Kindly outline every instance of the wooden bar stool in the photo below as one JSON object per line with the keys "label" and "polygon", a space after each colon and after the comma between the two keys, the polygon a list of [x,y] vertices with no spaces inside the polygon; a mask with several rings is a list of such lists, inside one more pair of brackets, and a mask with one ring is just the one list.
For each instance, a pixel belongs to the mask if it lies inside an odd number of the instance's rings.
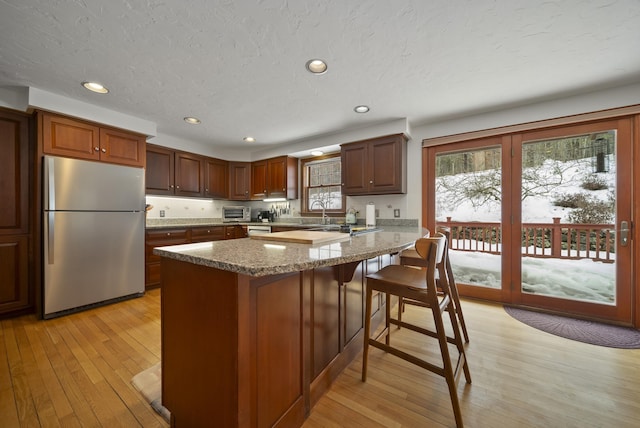
{"label": "wooden bar stool", "polygon": [[[367,275],[366,307],[362,375],[362,382],[366,381],[369,345],[373,346],[446,378],[457,427],[464,427],[456,387],[456,379],[462,367],[467,382],[471,383],[470,373],[447,279],[444,255],[447,248],[446,236],[438,233],[435,237],[418,239],[415,244],[415,250],[425,262],[426,270],[400,265],[389,265],[376,272]],[[437,339],[442,359],[442,365],[437,365],[393,347],[390,342],[391,323]],[[432,330],[392,318],[390,309],[391,295],[419,302],[432,312],[435,329]],[[385,325],[381,333],[375,337],[371,337],[371,328],[372,294],[374,290],[386,294]],[[448,312],[454,336],[449,338],[446,333],[443,320],[443,312]],[[454,344],[459,352],[455,369],[450,357],[448,343]],[[440,276],[440,291],[438,291],[436,284],[436,270]],[[385,336],[384,342],[378,340]]]}
{"label": "wooden bar stool", "polygon": [[[436,231],[445,235],[447,242],[447,250],[444,255],[445,261],[445,268],[453,302],[458,320],[460,326],[466,343],[469,343],[469,337],[463,313],[457,286],[453,273],[449,257],[448,245],[450,241],[450,229],[447,227],[438,227]],[[426,267],[426,261],[416,252],[415,248],[403,250],[400,254],[400,264],[408,266]],[[412,304],[422,306],[422,303],[400,298],[398,306],[398,319],[401,320],[405,304]],[[440,290],[439,278],[435,282]]]}

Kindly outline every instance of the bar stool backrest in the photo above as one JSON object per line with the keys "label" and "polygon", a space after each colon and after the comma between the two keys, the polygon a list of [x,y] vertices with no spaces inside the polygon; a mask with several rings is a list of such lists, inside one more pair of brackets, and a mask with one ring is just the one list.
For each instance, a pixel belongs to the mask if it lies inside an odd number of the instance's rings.
{"label": "bar stool backrest", "polygon": [[434,261],[436,266],[442,262],[445,250],[446,250],[446,238],[442,233],[437,233],[432,237],[424,238],[419,238],[415,243],[415,247],[416,251],[422,258],[426,260],[430,255],[431,246],[434,245],[436,246]]}

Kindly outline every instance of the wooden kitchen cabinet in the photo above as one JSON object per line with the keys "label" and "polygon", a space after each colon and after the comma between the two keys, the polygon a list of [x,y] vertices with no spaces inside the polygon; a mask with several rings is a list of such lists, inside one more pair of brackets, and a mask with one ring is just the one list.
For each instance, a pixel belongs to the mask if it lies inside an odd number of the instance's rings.
{"label": "wooden kitchen cabinet", "polygon": [[342,181],[342,192],[346,195],[373,195],[406,193],[406,137],[402,134],[397,134],[341,145]]}
{"label": "wooden kitchen cabinet", "polygon": [[[153,249],[157,247],[202,242],[214,241],[228,239],[235,239],[247,237],[247,230],[246,226],[234,224],[230,225],[200,226],[183,228],[155,229],[147,229],[145,235],[145,285],[146,289],[154,288],[159,286],[161,281],[160,268],[160,257],[153,254]],[[0,241],[0,253],[2,245]]]}
{"label": "wooden kitchen cabinet", "polygon": [[226,233],[225,235],[226,226],[207,226],[205,227],[199,227],[191,228],[191,238],[190,242],[203,242],[221,240],[226,239]]}
{"label": "wooden kitchen cabinet", "polygon": [[131,166],[145,167],[145,149],[146,137],[141,135],[79,120],[44,112],[40,112],[42,144],[43,153],[53,155],[105,162]]}
{"label": "wooden kitchen cabinet", "polygon": [[146,193],[152,195],[192,196],[203,197],[205,187],[204,183],[205,179],[204,158],[194,154],[172,150],[164,147],[147,144],[146,187]]}
{"label": "wooden kitchen cabinet", "polygon": [[224,226],[225,234],[225,239],[235,239],[244,238],[248,236],[247,230],[247,226],[237,225],[228,225]]}
{"label": "wooden kitchen cabinet", "polygon": [[267,181],[268,173],[268,165],[266,159],[265,160],[252,162],[251,167],[251,199],[264,199],[268,197]]}
{"label": "wooden kitchen cabinet", "polygon": [[197,197],[204,196],[204,162],[203,157],[189,153],[176,151],[175,156],[175,177],[174,181],[175,185],[174,194],[177,196],[186,196]]}
{"label": "wooden kitchen cabinet", "polygon": [[252,166],[250,162],[229,162],[229,192],[228,196],[230,200],[247,200],[251,199],[251,168]]}
{"label": "wooden kitchen cabinet", "polygon": [[252,163],[252,194],[251,199],[280,198],[293,199],[297,199],[298,195],[298,159],[287,156],[281,156],[279,157],[258,161]]}
{"label": "wooden kitchen cabinet", "polygon": [[156,195],[174,195],[174,163],[175,153],[174,151],[163,147],[147,144],[146,153],[146,168],[145,173],[146,193]]}
{"label": "wooden kitchen cabinet", "polygon": [[16,311],[30,308],[30,296],[28,260],[29,236],[0,235],[0,278],[0,315],[6,314]]}
{"label": "wooden kitchen cabinet", "polygon": [[178,228],[174,229],[168,229],[146,230],[145,237],[145,288],[147,289],[156,287],[160,285],[160,257],[153,254],[153,249],[157,247],[172,245],[176,245],[185,244],[190,242],[190,230],[185,228]]}
{"label": "wooden kitchen cabinet", "polygon": [[29,158],[31,141],[29,137],[29,118],[22,114],[0,109],[0,198],[1,202],[0,207],[0,316],[16,312],[23,312],[32,309],[34,294],[33,280],[30,275],[34,262],[30,258],[33,231],[30,222],[30,202],[32,194],[30,180],[31,172]]}
{"label": "wooden kitchen cabinet", "polygon": [[204,196],[207,197],[217,199],[227,199],[229,195],[229,165],[228,161],[214,158],[204,157],[204,172],[205,176],[204,183]]}

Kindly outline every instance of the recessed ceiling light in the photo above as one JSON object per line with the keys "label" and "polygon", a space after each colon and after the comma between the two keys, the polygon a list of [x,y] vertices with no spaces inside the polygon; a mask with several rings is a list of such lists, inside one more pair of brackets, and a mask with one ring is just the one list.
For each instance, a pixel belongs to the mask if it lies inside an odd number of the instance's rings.
{"label": "recessed ceiling light", "polygon": [[248,136],[243,139],[243,141],[250,143],[252,143],[256,141],[257,140],[253,137]]}
{"label": "recessed ceiling light", "polygon": [[109,91],[108,89],[101,84],[96,82],[88,82],[84,81],[86,82],[82,82],[83,87],[93,92],[104,94],[108,93]]}
{"label": "recessed ceiling light", "polygon": [[201,123],[200,119],[199,119],[195,117],[184,117],[183,120],[188,123],[191,124],[199,124]]}
{"label": "recessed ceiling light", "polygon": [[312,73],[315,74],[322,74],[326,72],[327,70],[327,65],[323,60],[317,59],[314,59],[307,61],[306,66],[307,70]]}
{"label": "recessed ceiling light", "polygon": [[319,150],[315,150],[310,152],[310,154],[313,156],[320,156],[324,154],[324,152]]}
{"label": "recessed ceiling light", "polygon": [[357,113],[366,113],[369,111],[369,107],[365,105],[359,105],[355,107],[354,110]]}

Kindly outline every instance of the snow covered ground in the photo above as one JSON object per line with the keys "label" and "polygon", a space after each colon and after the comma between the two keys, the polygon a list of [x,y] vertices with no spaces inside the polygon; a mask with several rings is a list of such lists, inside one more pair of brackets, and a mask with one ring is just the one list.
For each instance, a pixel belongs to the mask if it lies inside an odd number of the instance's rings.
{"label": "snow covered ground", "polygon": [[[607,304],[615,304],[615,264],[598,262],[589,259],[571,260],[544,258],[522,257],[522,287],[524,292]],[[568,223],[567,218],[572,209],[554,206],[553,201],[561,194],[587,193],[580,185],[584,176],[591,173],[591,166],[589,162],[581,161],[565,167],[564,183],[543,195],[528,197],[522,202],[522,223],[552,223],[554,217],[560,217],[562,223]],[[450,255],[456,281],[463,283],[494,288],[501,288],[501,275],[500,256],[486,253],[458,251],[452,250]],[[466,202],[446,203],[453,199],[443,191],[442,187],[437,187],[437,221],[443,221],[450,216],[452,221],[471,222],[500,222],[501,214],[500,201],[484,201],[480,207],[470,201]],[[599,174],[609,185],[609,189],[588,192],[590,196],[605,200],[611,190],[615,188],[615,159],[610,156],[610,173]],[[453,176],[440,177],[449,181],[448,188],[452,188],[451,183],[457,180],[464,183],[464,173]],[[554,164],[549,162],[550,168]]]}

